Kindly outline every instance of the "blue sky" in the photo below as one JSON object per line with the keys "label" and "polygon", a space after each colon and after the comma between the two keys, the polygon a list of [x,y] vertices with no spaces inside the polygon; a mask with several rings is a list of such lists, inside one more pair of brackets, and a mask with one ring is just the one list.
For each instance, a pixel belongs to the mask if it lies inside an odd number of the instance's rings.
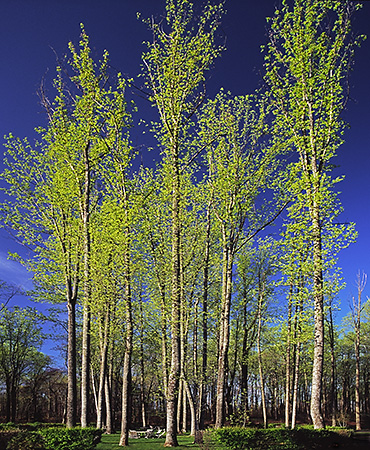
{"label": "blue sky", "polygon": [[[52,98],[53,92],[51,85],[55,74],[56,56],[61,57],[67,53],[68,41],[78,42],[81,21],[85,26],[97,59],[105,48],[110,52],[111,66],[130,77],[136,77],[140,70],[140,57],[144,48],[142,42],[151,38],[146,26],[136,19],[136,13],[140,11],[144,17],[160,16],[164,8],[164,0],[2,0],[0,7],[0,47],[2,55],[0,77],[0,137],[10,132],[19,137],[34,137],[34,128],[45,123],[45,115],[39,103],[37,92],[43,78]],[[348,310],[348,302],[356,290],[355,283],[357,271],[362,270],[370,275],[370,237],[369,233],[370,211],[370,85],[369,80],[370,58],[370,39],[365,41],[356,54],[354,70],[350,78],[351,91],[345,117],[350,126],[344,136],[345,142],[338,152],[336,173],[345,175],[345,180],[340,184],[341,198],[344,209],[342,221],[354,221],[359,234],[357,242],[341,253],[339,261],[347,287],[340,295],[344,315]],[[226,39],[227,50],[217,62],[208,82],[208,92],[212,97],[221,86],[235,94],[251,93],[258,85],[261,79],[263,57],[259,47],[266,42],[266,16],[273,14],[276,0],[226,0],[227,13],[222,23],[222,32]],[[16,247],[0,229],[0,278],[29,288],[29,275],[19,264],[6,260],[7,251]],[[354,24],[356,32],[370,34],[370,2],[364,2],[364,7],[356,16]],[[138,99],[139,108],[148,113],[148,108]],[[134,135],[135,145],[140,145],[141,135]],[[364,294],[370,292],[370,283]],[[197,5],[203,2],[196,0]]]}

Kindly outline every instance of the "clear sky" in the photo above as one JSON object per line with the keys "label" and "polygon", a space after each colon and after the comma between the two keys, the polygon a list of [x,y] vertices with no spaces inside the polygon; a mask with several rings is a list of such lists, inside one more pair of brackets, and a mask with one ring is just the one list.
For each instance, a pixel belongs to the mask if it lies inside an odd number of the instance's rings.
{"label": "clear sky", "polygon": [[[140,57],[144,48],[142,42],[151,38],[146,26],[136,18],[136,13],[141,12],[144,17],[160,16],[164,9],[164,0],[0,0],[0,39],[1,59],[0,82],[0,139],[11,131],[15,136],[34,138],[34,127],[45,124],[45,115],[39,103],[37,92],[43,78],[52,98],[53,92],[51,85],[55,74],[56,56],[61,57],[68,52],[67,45],[69,41],[78,43],[81,21],[84,25],[96,57],[100,58],[104,49],[108,50],[112,67],[131,77],[136,77],[140,70]],[[345,142],[339,150],[336,162],[340,167],[335,171],[347,178],[340,184],[341,198],[344,209],[342,221],[352,221],[357,224],[358,238],[357,242],[342,252],[339,263],[348,287],[340,294],[343,313],[348,312],[348,302],[356,290],[355,281],[358,270],[365,271],[370,276],[370,199],[370,41],[370,37],[356,53],[354,70],[350,78],[351,91],[345,117],[350,126],[344,135]],[[227,13],[222,23],[222,33],[225,37],[227,50],[216,62],[208,83],[208,92],[212,97],[221,86],[235,94],[251,93],[260,83],[263,70],[263,57],[259,47],[266,42],[266,17],[273,14],[275,5],[280,2],[273,0],[226,0]],[[30,288],[29,274],[15,262],[7,261],[7,251],[16,249],[15,243],[0,230],[0,278]],[[370,35],[370,1],[364,1],[362,10],[355,16],[354,27],[356,32]],[[138,99],[139,108],[146,114],[149,109]],[[134,145],[140,145],[141,135],[136,134]],[[370,278],[365,293],[370,293]],[[201,0],[195,0],[196,5],[203,4]]]}

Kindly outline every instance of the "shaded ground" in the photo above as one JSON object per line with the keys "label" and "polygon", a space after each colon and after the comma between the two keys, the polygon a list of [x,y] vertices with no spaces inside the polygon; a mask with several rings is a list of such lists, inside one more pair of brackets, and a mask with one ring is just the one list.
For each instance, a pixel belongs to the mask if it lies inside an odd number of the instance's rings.
{"label": "shaded ground", "polygon": [[[301,450],[328,450],[332,449],[355,450],[370,450],[370,429],[362,432],[356,432],[352,437],[347,430],[340,433],[333,433],[329,436],[313,438],[309,433],[307,435],[303,433],[298,436],[296,441],[297,447]],[[156,450],[163,449],[164,439],[143,439],[132,439],[129,443],[129,448],[133,450]],[[210,442],[199,446],[193,443],[195,438],[188,436],[178,436],[179,445],[178,449],[183,449],[218,450],[222,448]],[[97,450],[120,450],[123,448],[118,446],[119,438],[119,433],[112,435],[103,435],[102,440],[95,449]],[[292,447],[287,447],[282,443],[269,447],[268,450],[283,450]],[[255,450],[265,450],[267,447],[255,447]]]}
{"label": "shaded ground", "polygon": [[[332,433],[328,436],[314,438],[314,436],[302,434],[297,436],[296,442],[301,448],[301,450],[327,450],[332,449],[355,450],[370,450],[370,430],[366,430],[361,432],[355,432],[352,436],[348,431],[344,430],[341,432]],[[276,449],[281,448],[276,445]]]}
{"label": "shaded ground", "polygon": [[[141,438],[139,439],[129,439],[129,450],[159,450],[164,448],[165,438],[157,439],[149,439]],[[107,435],[103,435],[101,442],[97,445],[96,450],[122,450],[123,448],[118,445],[120,436],[118,432],[117,434]],[[200,447],[193,443],[195,438],[188,436],[178,436],[179,446],[175,449],[199,449]]]}

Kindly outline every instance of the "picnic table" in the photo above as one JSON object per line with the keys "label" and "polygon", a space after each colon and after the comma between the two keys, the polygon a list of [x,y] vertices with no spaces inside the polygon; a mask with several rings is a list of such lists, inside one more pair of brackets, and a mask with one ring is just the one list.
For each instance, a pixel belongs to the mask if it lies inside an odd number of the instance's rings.
{"label": "picnic table", "polygon": [[133,439],[144,438],[158,438],[162,437],[165,433],[165,429],[162,429],[158,427],[154,428],[152,427],[147,428],[149,429],[141,430],[129,430],[129,438]]}

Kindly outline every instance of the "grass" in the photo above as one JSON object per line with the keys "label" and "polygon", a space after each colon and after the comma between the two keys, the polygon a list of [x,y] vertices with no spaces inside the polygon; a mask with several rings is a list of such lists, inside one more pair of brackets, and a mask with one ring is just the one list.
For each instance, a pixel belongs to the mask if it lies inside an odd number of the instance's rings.
{"label": "grass", "polygon": [[[163,449],[165,440],[164,438],[158,439],[153,438],[151,439],[141,438],[139,439],[129,439],[129,448],[133,450],[156,450]],[[96,446],[96,450],[122,450],[122,447],[118,446],[120,435],[121,434],[118,433],[110,435],[104,434],[103,433],[101,442]],[[179,447],[176,449],[199,449],[200,447],[196,444],[194,444],[194,437],[187,435],[182,436],[178,436]]]}

